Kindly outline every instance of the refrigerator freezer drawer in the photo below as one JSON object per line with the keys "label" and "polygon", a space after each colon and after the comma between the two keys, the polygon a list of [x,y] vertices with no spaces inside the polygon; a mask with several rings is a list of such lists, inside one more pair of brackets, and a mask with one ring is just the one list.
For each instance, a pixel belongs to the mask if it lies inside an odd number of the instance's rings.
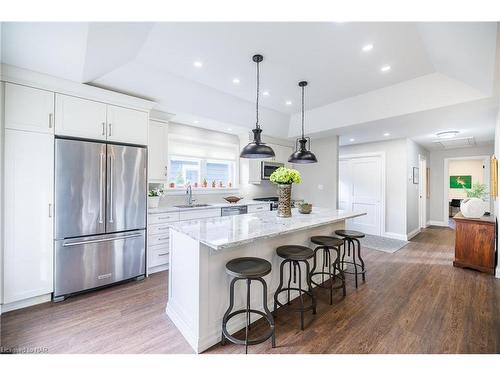
{"label": "refrigerator freezer drawer", "polygon": [[84,237],[55,241],[55,265],[54,298],[106,285],[145,274],[145,230]]}

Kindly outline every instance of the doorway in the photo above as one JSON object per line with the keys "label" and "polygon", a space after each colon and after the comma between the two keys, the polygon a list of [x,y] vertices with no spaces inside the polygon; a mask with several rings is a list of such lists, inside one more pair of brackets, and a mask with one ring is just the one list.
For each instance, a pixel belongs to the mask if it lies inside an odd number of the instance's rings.
{"label": "doorway", "polygon": [[[448,225],[453,224],[450,218],[458,212],[460,201],[466,197],[463,187],[468,188],[473,184],[478,183],[486,185],[486,190],[489,191],[490,169],[490,163],[489,165],[490,156],[486,155],[480,155],[476,156],[462,157],[444,158],[444,174],[443,217],[443,224]],[[459,182],[465,184],[461,189],[457,184],[455,180],[452,187],[452,176],[456,181],[456,177],[460,177]],[[485,198],[489,205],[492,212],[491,202],[488,194]],[[453,210],[454,206],[457,206],[454,212]]]}
{"label": "doorway", "polygon": [[376,154],[346,155],[339,158],[339,208],[344,210],[353,211],[362,211],[367,212],[367,215],[347,220],[345,228],[360,231],[364,233],[381,236],[385,230],[385,155],[381,153]]}
{"label": "doorway", "polygon": [[421,155],[419,155],[419,201],[418,205],[419,219],[419,228],[421,229],[427,227],[427,209],[428,187],[427,162],[427,160]]}

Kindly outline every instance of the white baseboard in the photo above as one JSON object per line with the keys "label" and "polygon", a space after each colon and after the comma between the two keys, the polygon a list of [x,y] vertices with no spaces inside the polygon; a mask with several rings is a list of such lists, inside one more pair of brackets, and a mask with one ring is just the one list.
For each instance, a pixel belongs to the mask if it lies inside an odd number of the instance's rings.
{"label": "white baseboard", "polygon": [[429,226],[437,226],[448,227],[448,222],[441,221],[429,220],[427,224]]}
{"label": "white baseboard", "polygon": [[421,230],[422,229],[418,228],[413,230],[407,234],[406,239],[408,241],[410,240],[421,232]]}
{"label": "white baseboard", "polygon": [[51,294],[45,294],[43,295],[34,297],[10,303],[4,304],[1,307],[1,312],[3,313],[35,305],[51,301]]}
{"label": "white baseboard", "polygon": [[400,240],[404,241],[407,240],[407,236],[406,235],[392,232],[385,232],[383,235],[383,237],[387,237],[388,238]]}
{"label": "white baseboard", "polygon": [[499,278],[500,280],[500,265],[496,268],[496,272],[495,274],[496,278]]}

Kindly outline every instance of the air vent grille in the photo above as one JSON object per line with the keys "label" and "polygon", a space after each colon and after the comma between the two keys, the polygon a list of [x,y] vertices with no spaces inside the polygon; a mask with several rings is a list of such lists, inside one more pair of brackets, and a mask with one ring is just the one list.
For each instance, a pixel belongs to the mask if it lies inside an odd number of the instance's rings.
{"label": "air vent grille", "polygon": [[471,137],[458,138],[448,139],[442,139],[433,141],[435,144],[440,146],[444,149],[462,148],[467,147],[472,147],[476,145],[475,139],[471,135]]}

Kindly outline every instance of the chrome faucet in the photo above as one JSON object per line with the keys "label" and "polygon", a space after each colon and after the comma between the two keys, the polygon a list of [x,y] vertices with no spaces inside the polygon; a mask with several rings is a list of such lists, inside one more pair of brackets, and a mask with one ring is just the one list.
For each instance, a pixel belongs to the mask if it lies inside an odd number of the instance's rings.
{"label": "chrome faucet", "polygon": [[193,202],[192,195],[192,189],[191,184],[188,184],[186,191],[187,199],[187,205],[191,206]]}

